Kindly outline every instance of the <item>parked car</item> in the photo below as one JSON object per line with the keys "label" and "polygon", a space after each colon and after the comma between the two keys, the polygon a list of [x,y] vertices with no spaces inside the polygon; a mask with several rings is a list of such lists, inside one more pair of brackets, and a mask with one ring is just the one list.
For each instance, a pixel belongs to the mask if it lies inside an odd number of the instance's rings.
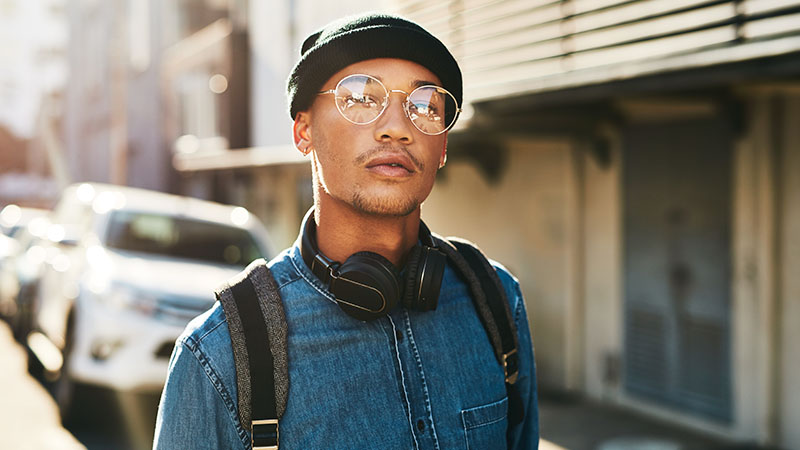
{"label": "parked car", "polygon": [[15,239],[17,234],[22,230],[32,221],[38,218],[48,216],[49,210],[39,208],[21,207],[15,204],[8,204],[0,212],[0,232]]}
{"label": "parked car", "polygon": [[100,184],[82,184],[68,187],[54,210],[48,235],[58,251],[47,255],[33,314],[34,331],[27,339],[28,345],[50,375],[56,378],[53,391],[64,418],[69,412],[74,383],[80,382],[128,392],[157,392],[162,388],[174,342],[189,321],[214,303],[213,290],[253,260],[272,257],[272,249],[264,226],[244,208],[138,189]]}
{"label": "parked car", "polygon": [[[8,266],[15,256],[15,255],[19,253],[19,245],[16,240],[1,233],[0,234],[0,271]],[[4,300],[2,285],[4,280],[0,276],[0,317],[8,320],[15,311],[15,304],[13,300],[9,301]],[[9,283],[9,288],[13,287]],[[15,278],[12,282],[16,283]]]}
{"label": "parked car", "polygon": [[46,255],[47,249],[53,245],[46,240],[49,221],[46,210],[40,210],[39,214],[27,216],[30,220],[23,224],[16,225],[13,235],[15,250],[0,263],[0,313],[9,323],[15,338],[20,340],[27,336],[30,329],[30,322],[31,304],[36,292],[41,271]]}

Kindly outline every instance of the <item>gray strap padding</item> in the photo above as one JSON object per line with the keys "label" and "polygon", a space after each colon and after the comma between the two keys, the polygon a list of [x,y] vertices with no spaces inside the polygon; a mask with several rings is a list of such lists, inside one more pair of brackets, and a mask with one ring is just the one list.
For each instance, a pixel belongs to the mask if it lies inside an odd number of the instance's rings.
{"label": "gray strap padding", "polygon": [[289,387],[287,342],[288,328],[282,303],[277,285],[264,259],[258,259],[250,264],[246,269],[235,276],[217,290],[217,297],[221,302],[227,320],[230,333],[236,374],[238,398],[238,407],[241,423],[248,429],[251,422],[250,368],[244,334],[236,302],[230,287],[248,278],[254,287],[267,329],[274,365],[276,411],[279,419],[283,415],[287,403]]}
{"label": "gray strap padding", "polygon": [[[507,298],[507,296],[501,280],[495,269],[484,255],[483,257],[479,259],[489,277],[492,281],[497,291],[503,295],[503,298]],[[519,348],[518,336],[510,305],[507,300],[501,303],[506,322],[512,327],[512,333],[510,333],[513,339],[513,348]],[[482,256],[484,254],[477,245],[468,240],[456,237],[448,237],[448,241],[465,244],[475,248]]]}
{"label": "gray strap padding", "polygon": [[[452,238],[445,239],[433,233],[433,238],[435,243],[447,256],[453,263],[458,271],[464,278],[472,295],[477,312],[480,316],[481,320],[485,327],[496,356],[501,364],[503,354],[501,337],[496,323],[489,307],[486,296],[482,289],[477,276],[464,258],[453,245],[447,240]],[[491,272],[494,273],[493,267]]]}

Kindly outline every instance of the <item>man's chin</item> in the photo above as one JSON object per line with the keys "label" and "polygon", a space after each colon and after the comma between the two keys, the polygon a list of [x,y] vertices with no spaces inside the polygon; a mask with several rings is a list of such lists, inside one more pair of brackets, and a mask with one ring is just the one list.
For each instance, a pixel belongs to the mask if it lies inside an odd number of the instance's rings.
{"label": "man's chin", "polygon": [[385,216],[404,217],[409,215],[416,211],[421,204],[414,199],[408,198],[369,197],[357,192],[353,197],[351,204],[355,209],[364,214]]}

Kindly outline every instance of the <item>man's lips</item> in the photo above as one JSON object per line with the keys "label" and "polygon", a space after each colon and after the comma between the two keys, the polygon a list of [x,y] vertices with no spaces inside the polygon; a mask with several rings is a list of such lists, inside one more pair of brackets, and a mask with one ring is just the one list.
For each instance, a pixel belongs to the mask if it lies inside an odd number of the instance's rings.
{"label": "man's lips", "polygon": [[416,167],[411,160],[406,155],[400,154],[384,154],[371,159],[366,163],[366,168],[383,174],[395,176],[411,174],[417,171]]}

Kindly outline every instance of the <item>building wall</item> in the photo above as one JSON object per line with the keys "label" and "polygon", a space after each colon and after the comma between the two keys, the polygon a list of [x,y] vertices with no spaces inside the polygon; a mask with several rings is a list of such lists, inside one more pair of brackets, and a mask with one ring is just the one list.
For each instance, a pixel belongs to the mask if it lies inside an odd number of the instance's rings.
{"label": "building wall", "polygon": [[108,55],[112,53],[112,43],[110,30],[115,22],[114,9],[115,2],[87,2],[71,0],[68,5],[70,30],[70,37],[68,53],[69,66],[68,85],[65,108],[65,150],[69,171],[73,181],[88,181],[109,182],[111,159],[109,149],[110,143],[109,120],[111,108],[110,101],[110,65]]}
{"label": "building wall", "polygon": [[796,276],[800,267],[800,207],[797,201],[800,190],[800,132],[795,125],[800,118],[800,98],[795,91],[766,86],[743,89],[749,117],[747,131],[737,149],[735,239],[735,278],[734,283],[737,395],[737,436],[790,448],[800,448],[800,431],[793,425],[800,422],[800,392],[795,387],[800,371],[800,351],[796,344],[800,338],[800,285]]}
{"label": "building wall", "polygon": [[253,146],[286,145],[291,144],[291,126],[286,99],[285,84],[296,54],[291,32],[290,9],[291,2],[266,2],[258,0],[249,1],[250,12],[251,72],[252,89],[251,118],[253,125],[251,129]]}
{"label": "building wall", "polygon": [[128,87],[126,95],[127,99],[126,167],[126,185],[162,191],[170,191],[172,172],[170,168],[170,149],[165,148],[163,124],[164,120],[164,108],[160,93],[161,66],[159,56],[166,45],[163,39],[162,8],[156,0],[135,0],[128,3],[126,46],[127,52],[126,58]]}
{"label": "building wall", "polygon": [[504,264],[520,281],[525,298],[536,352],[539,381],[543,387],[566,389],[577,388],[580,377],[580,337],[579,294],[574,266],[576,262],[577,210],[578,195],[573,150],[568,141],[515,138],[505,142],[509,152],[508,161],[498,182],[490,184],[475,164],[457,157],[451,158],[422,209],[423,220],[438,234],[459,236],[475,242],[492,258]]}
{"label": "building wall", "polygon": [[734,143],[732,241],[732,336],[733,422],[727,426],[633,398],[618,386],[618,360],[623,353],[622,320],[624,297],[620,283],[622,275],[620,216],[625,207],[620,196],[620,179],[623,169],[615,155],[620,147],[611,128],[608,133],[612,146],[611,167],[600,168],[588,152],[582,153],[583,216],[585,335],[584,390],[590,397],[618,403],[663,419],[724,437],[790,448],[800,448],[800,434],[793,424],[800,423],[800,392],[794,387],[800,374],[800,351],[796,344],[800,338],[800,283],[796,275],[800,270],[800,173],[800,132],[795,125],[800,119],[800,98],[780,91],[744,88],[744,122],[741,135]]}
{"label": "building wall", "polygon": [[800,448],[800,428],[795,425],[800,423],[800,391],[797,387],[797,383],[800,378],[800,348],[797,344],[800,340],[800,261],[800,130],[797,126],[800,121],[800,95],[796,92],[786,97],[781,170],[780,175],[782,191],[780,205],[781,210],[780,239],[781,258],[780,283],[779,287],[782,304],[780,317],[782,333],[780,339],[781,344],[780,407],[780,443],[787,448]]}
{"label": "building wall", "polygon": [[64,132],[65,154],[72,181],[87,181],[108,182],[164,191],[170,190],[171,176],[169,152],[164,149],[163,130],[163,107],[160,100],[161,52],[164,46],[162,20],[166,7],[153,0],[118,0],[101,2],[69,0],[70,39],[68,52],[69,72],[64,115]]}
{"label": "building wall", "polygon": [[763,300],[768,296],[762,291],[769,286],[764,277],[771,259],[760,250],[769,247],[769,225],[772,215],[769,200],[772,191],[769,184],[767,152],[759,152],[759,148],[768,148],[767,126],[769,119],[765,102],[750,100],[747,106],[751,118],[747,126],[748,132],[736,145],[734,159],[734,186],[733,251],[734,259],[733,298],[734,402],[736,410],[735,420],[741,436],[748,436],[753,440],[765,441],[768,437],[768,422],[770,397],[768,387],[770,361],[769,342],[765,328],[769,326],[769,303]]}
{"label": "building wall", "polygon": [[612,127],[602,131],[609,140],[611,153],[610,162],[606,166],[599,164],[597,158],[588,152],[582,153],[583,167],[583,247],[585,260],[583,291],[585,301],[584,364],[584,390],[589,397],[600,400],[611,400],[618,397],[621,378],[621,370],[623,333],[622,254],[621,220],[622,216],[620,148],[619,141]]}
{"label": "building wall", "polygon": [[64,8],[65,0],[42,0],[35,2],[20,0],[7,0],[0,3],[0,39],[3,43],[0,53],[0,126],[6,128],[18,137],[27,139],[35,136],[37,125],[37,120],[44,96],[59,91],[64,87],[66,76],[66,66],[67,24]]}

